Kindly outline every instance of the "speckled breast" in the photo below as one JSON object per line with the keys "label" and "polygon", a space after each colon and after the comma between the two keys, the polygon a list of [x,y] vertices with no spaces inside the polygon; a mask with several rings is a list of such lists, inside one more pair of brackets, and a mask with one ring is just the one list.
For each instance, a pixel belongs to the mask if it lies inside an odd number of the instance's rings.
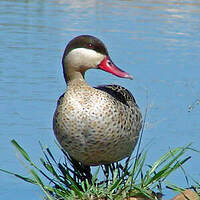
{"label": "speckled breast", "polygon": [[71,156],[78,161],[82,162],[85,165],[96,165],[113,163],[122,159],[130,155],[135,147],[141,127],[141,121],[137,121],[140,114],[139,108],[133,104],[133,106],[126,105],[112,97],[112,96],[103,91],[92,88],[92,91],[88,90],[83,90],[77,91],[69,90],[59,99],[56,111],[55,111],[53,123],[54,132],[60,144],[67,152]]}

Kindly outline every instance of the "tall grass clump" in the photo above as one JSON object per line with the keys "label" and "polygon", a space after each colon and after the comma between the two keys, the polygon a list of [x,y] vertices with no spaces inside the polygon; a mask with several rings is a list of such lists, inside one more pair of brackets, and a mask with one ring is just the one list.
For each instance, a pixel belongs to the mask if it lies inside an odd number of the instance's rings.
{"label": "tall grass clump", "polygon": [[[137,152],[136,158],[127,158],[123,165],[119,162],[108,165],[99,166],[94,174],[92,175],[89,167],[87,168],[67,155],[61,147],[60,148],[64,155],[65,161],[58,161],[48,147],[45,147],[40,144],[42,150],[43,156],[40,158],[41,166],[36,165],[27,152],[13,139],[11,142],[26,162],[27,160],[26,168],[31,176],[27,177],[1,169],[1,171],[5,172],[32,184],[39,186],[45,194],[45,199],[49,200],[88,199],[127,199],[131,197],[146,197],[150,199],[158,199],[162,197],[163,191],[163,187],[167,187],[176,191],[180,191],[183,189],[166,181],[168,176],[178,169],[182,170],[185,175],[183,164],[189,160],[191,156],[185,156],[186,151],[193,150],[190,144],[183,147],[179,147],[172,149],[159,158],[156,162],[150,165],[146,165],[147,151]],[[100,170],[102,170],[104,176],[100,179],[98,175]],[[197,181],[196,184],[196,191],[199,189],[200,185]]]}

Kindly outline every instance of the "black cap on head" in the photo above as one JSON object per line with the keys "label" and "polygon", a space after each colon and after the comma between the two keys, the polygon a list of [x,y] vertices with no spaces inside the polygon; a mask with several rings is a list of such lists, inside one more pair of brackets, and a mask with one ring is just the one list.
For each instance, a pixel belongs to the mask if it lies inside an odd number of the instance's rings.
{"label": "black cap on head", "polygon": [[63,59],[71,50],[78,48],[85,48],[95,50],[97,52],[101,53],[105,55],[108,55],[108,52],[105,46],[102,41],[95,37],[90,35],[80,35],[71,40],[66,47],[63,55]]}

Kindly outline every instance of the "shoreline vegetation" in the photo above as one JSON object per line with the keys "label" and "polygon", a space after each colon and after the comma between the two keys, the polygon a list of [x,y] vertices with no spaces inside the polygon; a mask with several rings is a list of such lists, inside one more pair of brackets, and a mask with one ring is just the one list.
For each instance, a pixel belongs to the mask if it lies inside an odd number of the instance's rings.
{"label": "shoreline vegetation", "polygon": [[[183,166],[191,157],[186,155],[186,152],[191,151],[199,152],[191,147],[191,143],[183,147],[178,147],[171,150],[160,157],[157,161],[152,164],[146,164],[147,151],[137,152],[135,157],[132,158],[128,157],[123,165],[119,162],[108,165],[98,166],[96,172],[91,175],[91,171],[84,170],[83,165],[69,157],[59,145],[60,150],[63,152],[65,160],[63,161],[58,161],[48,147],[45,147],[40,143],[41,148],[44,156],[39,159],[44,168],[36,165],[26,151],[14,140],[10,141],[26,162],[25,167],[28,171],[31,177],[28,177],[1,169],[0,171],[13,175],[29,183],[39,186],[44,193],[44,200],[72,200],[76,199],[89,200],[102,200],[111,199],[122,200],[120,199],[129,200],[127,199],[133,200],[160,199],[164,198],[163,189],[169,189],[179,193],[173,200],[196,199],[200,199],[200,181],[193,180],[194,185],[189,185],[189,181]],[[168,176],[178,169],[182,171],[189,188],[182,188],[167,181]],[[99,178],[100,169],[103,173],[103,178]]]}

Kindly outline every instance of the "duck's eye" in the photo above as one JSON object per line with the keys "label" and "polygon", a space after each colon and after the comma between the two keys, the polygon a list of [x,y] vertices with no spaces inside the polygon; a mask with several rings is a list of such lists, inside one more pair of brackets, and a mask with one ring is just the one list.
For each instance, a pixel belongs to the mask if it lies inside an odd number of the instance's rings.
{"label": "duck's eye", "polygon": [[93,44],[89,43],[88,43],[87,47],[89,48],[93,48],[95,46]]}

